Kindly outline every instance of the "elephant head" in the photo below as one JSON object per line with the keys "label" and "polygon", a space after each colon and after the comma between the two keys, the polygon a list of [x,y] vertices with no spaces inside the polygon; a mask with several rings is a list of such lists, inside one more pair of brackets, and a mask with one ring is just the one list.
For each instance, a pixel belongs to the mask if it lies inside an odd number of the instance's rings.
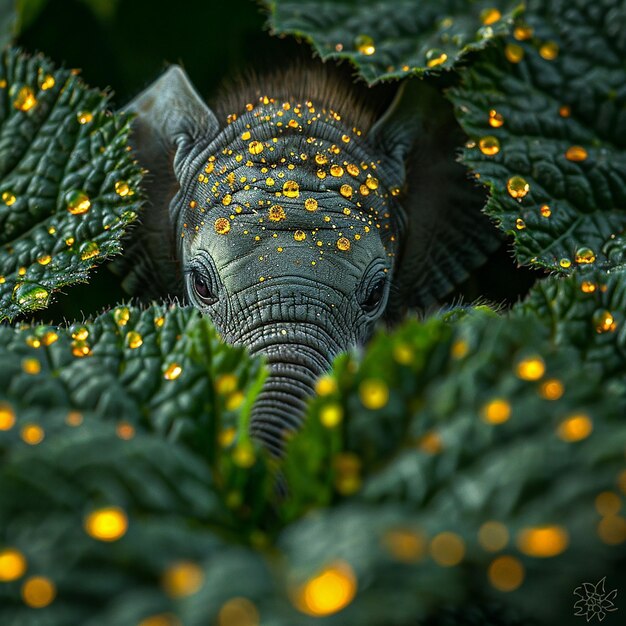
{"label": "elephant head", "polygon": [[[266,355],[270,372],[252,413],[251,432],[274,453],[279,455],[285,431],[297,429],[317,377],[329,368],[333,355],[368,340],[378,319],[415,304],[427,304],[464,277],[463,250],[471,249],[473,256],[482,256],[481,243],[471,232],[480,214],[464,202],[446,197],[446,170],[422,163],[411,185],[407,184],[405,162],[410,151],[428,151],[421,123],[409,113],[402,97],[378,120],[365,99],[357,97],[326,68],[288,70],[230,94],[221,120],[200,98],[181,69],[175,65],[126,108],[134,114],[133,143],[141,162],[149,171],[147,181],[148,200],[129,283],[157,286],[156,292],[181,293],[214,323],[226,342],[246,345],[252,353]],[[455,225],[445,233],[446,221],[455,210]]]}

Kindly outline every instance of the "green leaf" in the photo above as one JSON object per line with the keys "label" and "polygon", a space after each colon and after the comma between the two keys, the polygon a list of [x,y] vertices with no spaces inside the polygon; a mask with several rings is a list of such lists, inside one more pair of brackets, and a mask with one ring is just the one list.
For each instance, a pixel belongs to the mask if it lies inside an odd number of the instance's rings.
{"label": "green leaf", "polygon": [[454,67],[468,52],[484,48],[493,37],[507,33],[513,18],[523,6],[521,2],[513,0],[467,2],[463,0],[407,0],[388,2],[369,0],[357,3],[346,0],[331,0],[300,2],[296,0],[266,0],[265,4],[269,13],[269,24],[274,34],[290,34],[307,39],[322,59],[349,59],[368,83],[373,84],[383,80],[399,79],[408,75],[423,75]]}
{"label": "green leaf", "polygon": [[596,10],[585,0],[545,2],[530,0],[524,21],[518,21],[513,37],[480,55],[475,63],[462,72],[462,85],[447,92],[457,108],[459,121],[471,139],[464,151],[462,159],[490,189],[491,195],[486,211],[506,232],[514,235],[516,256],[519,261],[561,271],[586,263],[608,261],[604,246],[626,227],[626,98],[624,91],[626,43],[616,25],[624,22],[624,5],[609,3],[601,10]]}
{"label": "green leaf", "polygon": [[74,283],[85,281],[90,269],[121,251],[120,240],[127,226],[136,219],[140,198],[139,186],[141,174],[127,148],[128,120],[107,110],[108,94],[86,88],[74,71],[56,68],[42,56],[28,57],[14,50],[6,50],[0,62],[0,262],[0,320],[47,306],[54,292]]}

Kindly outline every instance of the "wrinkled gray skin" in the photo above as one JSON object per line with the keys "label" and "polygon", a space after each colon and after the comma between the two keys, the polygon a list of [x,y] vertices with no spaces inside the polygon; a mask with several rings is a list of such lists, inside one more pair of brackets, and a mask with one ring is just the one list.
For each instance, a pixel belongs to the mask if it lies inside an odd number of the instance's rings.
{"label": "wrinkled gray skin", "polygon": [[[401,243],[416,225],[407,224],[407,211],[395,200],[405,183],[404,160],[417,132],[394,110],[361,135],[324,109],[326,103],[290,101],[284,94],[276,94],[276,101],[256,101],[252,110],[233,111],[238,118],[222,126],[194,90],[183,71],[175,65],[126,108],[135,115],[133,141],[141,162],[152,174],[147,177],[149,202],[144,219],[143,255],[165,284],[181,276],[187,300],[211,318],[226,342],[246,345],[252,353],[266,355],[270,373],[252,412],[251,431],[275,454],[280,454],[284,433],[299,427],[307,397],[336,354],[366,341],[385,310],[412,303],[397,302],[388,308],[392,279],[399,285],[425,273],[410,260],[400,267]],[[417,234],[412,238],[428,254],[432,235],[421,242]]]}

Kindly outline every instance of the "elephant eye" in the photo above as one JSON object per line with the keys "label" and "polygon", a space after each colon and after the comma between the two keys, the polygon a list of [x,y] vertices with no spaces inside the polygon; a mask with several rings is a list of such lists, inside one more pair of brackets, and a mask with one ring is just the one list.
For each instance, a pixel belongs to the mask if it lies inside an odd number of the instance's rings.
{"label": "elephant eye", "polygon": [[373,283],[369,289],[365,298],[361,303],[362,309],[367,312],[372,312],[378,307],[383,299],[385,293],[386,279],[385,277],[380,277]]}
{"label": "elephant eye", "polygon": [[208,305],[213,304],[218,300],[217,296],[214,291],[210,281],[197,270],[192,270],[191,275],[191,283],[194,293],[201,302]]}

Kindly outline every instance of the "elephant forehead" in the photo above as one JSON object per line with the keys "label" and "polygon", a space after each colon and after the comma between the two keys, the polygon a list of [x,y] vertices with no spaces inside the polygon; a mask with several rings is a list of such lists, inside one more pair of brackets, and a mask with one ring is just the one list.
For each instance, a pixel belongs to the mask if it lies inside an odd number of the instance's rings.
{"label": "elephant forehead", "polygon": [[337,112],[315,109],[313,103],[276,102],[270,98],[262,98],[256,106],[249,105],[244,115],[229,117],[230,122],[195,163],[197,172],[188,188],[183,190],[184,222],[180,235],[195,239],[200,232],[204,238],[218,236],[229,240],[215,245],[243,250],[268,240],[278,255],[287,247],[299,244],[301,252],[321,258],[326,254],[353,254],[370,239],[376,238],[384,247],[383,253],[391,260],[395,256],[399,211],[395,198],[400,190],[390,185],[394,178],[386,172],[383,162],[357,129],[344,127]]}

